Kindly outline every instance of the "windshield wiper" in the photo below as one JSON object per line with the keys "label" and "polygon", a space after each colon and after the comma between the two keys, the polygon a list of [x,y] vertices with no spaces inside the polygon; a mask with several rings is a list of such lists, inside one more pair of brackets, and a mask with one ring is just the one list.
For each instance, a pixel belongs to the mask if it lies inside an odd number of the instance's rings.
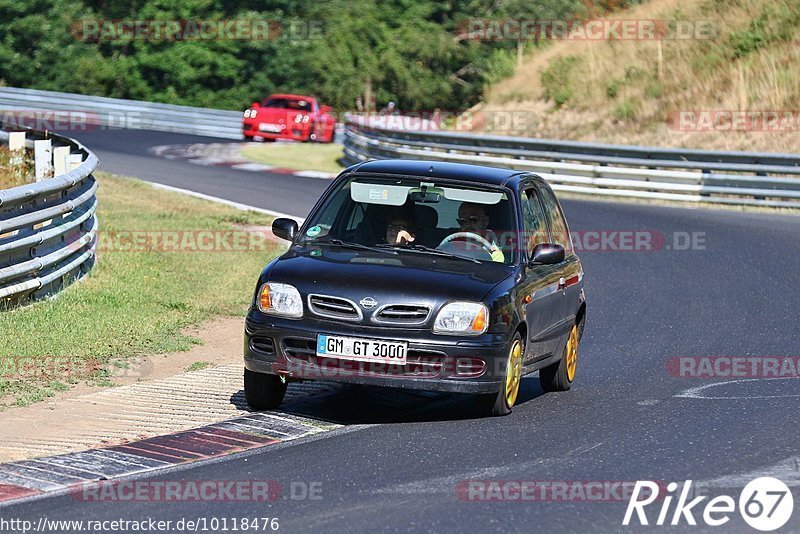
{"label": "windshield wiper", "polygon": [[331,244],[345,248],[360,250],[374,251],[391,254],[397,254],[397,252],[393,250],[389,250],[353,242],[346,241],[336,238],[327,239],[312,241],[308,241],[308,243],[319,244]]}
{"label": "windshield wiper", "polygon": [[481,264],[482,262],[475,258],[460,255],[445,251],[435,248],[420,244],[408,244],[402,245],[394,244],[379,244],[375,246],[397,250],[402,250],[423,252],[446,257],[455,258],[463,260],[470,261],[474,263]]}

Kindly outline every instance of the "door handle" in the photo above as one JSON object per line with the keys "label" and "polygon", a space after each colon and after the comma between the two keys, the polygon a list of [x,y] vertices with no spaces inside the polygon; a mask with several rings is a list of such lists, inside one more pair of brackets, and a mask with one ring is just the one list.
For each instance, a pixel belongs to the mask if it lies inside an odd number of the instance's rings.
{"label": "door handle", "polygon": [[560,277],[558,283],[558,289],[559,291],[565,289],[566,287],[566,280],[564,277]]}

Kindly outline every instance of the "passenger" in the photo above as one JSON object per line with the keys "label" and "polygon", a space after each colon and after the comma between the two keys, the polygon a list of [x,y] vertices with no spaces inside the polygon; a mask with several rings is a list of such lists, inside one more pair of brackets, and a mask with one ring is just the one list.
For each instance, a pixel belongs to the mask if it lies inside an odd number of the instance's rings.
{"label": "passenger", "polygon": [[414,226],[408,217],[396,216],[388,223],[386,231],[386,242],[389,244],[400,244],[402,245],[414,242],[416,238],[416,232]]}
{"label": "passenger", "polygon": [[504,262],[505,258],[504,254],[497,244],[497,239],[495,233],[487,227],[490,221],[483,205],[464,202],[459,208],[457,221],[460,226],[460,231],[472,233],[479,235],[491,243],[491,257],[494,262]]}

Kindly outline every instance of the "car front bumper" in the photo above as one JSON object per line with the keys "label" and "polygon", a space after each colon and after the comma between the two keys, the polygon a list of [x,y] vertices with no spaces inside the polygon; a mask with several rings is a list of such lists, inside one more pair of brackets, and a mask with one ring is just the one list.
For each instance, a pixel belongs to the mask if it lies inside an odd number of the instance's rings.
{"label": "car front bumper", "polygon": [[[469,393],[493,393],[500,390],[504,381],[509,337],[505,334],[485,334],[481,336],[465,337],[434,335],[428,330],[378,327],[305,318],[293,320],[264,315],[252,309],[245,322],[244,343],[244,366],[251,371],[285,376],[289,379],[315,379],[349,383],[424,390]],[[316,356],[317,334],[324,334],[392,341],[408,341],[407,363],[403,365],[364,362]]]}
{"label": "car front bumper", "polygon": [[247,137],[261,137],[267,139],[286,139],[290,140],[303,141],[308,139],[311,132],[308,125],[303,124],[299,125],[295,128],[290,127],[285,129],[280,132],[272,132],[259,130],[260,121],[251,122],[243,121],[242,134]]}

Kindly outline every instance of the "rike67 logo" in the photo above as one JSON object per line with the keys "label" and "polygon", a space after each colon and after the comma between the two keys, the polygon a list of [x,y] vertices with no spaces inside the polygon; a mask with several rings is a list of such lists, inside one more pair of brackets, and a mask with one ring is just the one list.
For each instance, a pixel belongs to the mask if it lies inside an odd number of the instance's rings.
{"label": "rike67 logo", "polygon": [[[684,483],[678,496],[678,484],[674,482],[667,484],[665,494],[659,494],[664,486],[650,481],[636,481],[622,524],[629,527],[634,516],[640,525],[676,526],[684,523],[688,525],[698,525],[696,515],[700,516],[706,525],[714,527],[724,526],[736,512],[737,502],[733,497],[726,495],[719,495],[705,502],[708,496],[697,496],[690,500],[693,481],[689,480]],[[748,483],[744,488],[738,498],[738,510],[745,523],[760,531],[773,531],[785,525],[793,514],[793,495],[785,483],[773,477],[760,477]],[[662,502],[654,523],[653,522],[652,508],[650,517],[644,509],[658,500]],[[678,497],[674,509],[671,503]]]}

